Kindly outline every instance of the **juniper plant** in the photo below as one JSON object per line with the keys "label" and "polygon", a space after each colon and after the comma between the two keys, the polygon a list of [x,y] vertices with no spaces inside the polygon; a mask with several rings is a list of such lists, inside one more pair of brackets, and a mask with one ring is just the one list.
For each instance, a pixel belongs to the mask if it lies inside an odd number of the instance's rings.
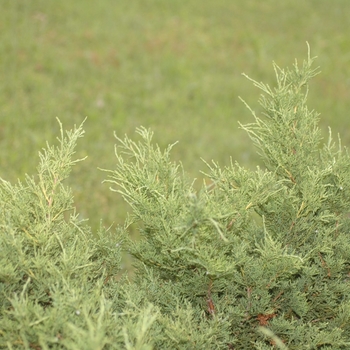
{"label": "juniper plant", "polygon": [[[248,170],[233,162],[223,170],[217,163],[207,164],[209,183],[196,193],[192,184],[186,181],[182,167],[170,161],[170,147],[163,152],[151,143],[152,133],[142,128],[137,130],[143,140],[137,143],[127,137],[118,140],[116,170],[110,172],[110,182],[129,204],[132,210],[131,222],[139,225],[141,237],[139,241],[127,240],[127,249],[135,259],[136,276],[134,283],[148,291],[144,297],[160,309],[165,338],[175,340],[169,348],[266,349],[275,347],[293,349],[347,349],[350,345],[350,293],[349,276],[350,248],[348,215],[350,204],[350,161],[347,150],[333,142],[330,132],[328,141],[322,146],[317,113],[307,107],[308,82],[319,71],[312,68],[313,59],[309,55],[303,65],[284,70],[274,64],[277,83],[276,88],[251,80],[263,92],[259,102],[263,110],[262,117],[254,114],[255,122],[241,127],[248,132],[264,163],[264,169]],[[184,312],[191,310],[191,321],[178,323],[180,311]],[[156,341],[156,348],[162,348],[162,341]],[[175,324],[177,331],[169,335]]]}
{"label": "juniper plant", "polygon": [[[254,115],[255,122],[241,127],[247,131],[261,156],[264,166],[249,170],[234,162],[223,168],[215,162],[207,164],[206,178],[200,191],[188,180],[182,165],[171,161],[171,145],[163,151],[152,142],[152,132],[144,128],[138,128],[139,142],[126,137],[118,139],[116,150],[117,163],[114,170],[107,170],[111,188],[123,196],[131,210],[125,224],[114,232],[103,227],[95,234],[75,211],[72,192],[63,184],[75,162],[73,158],[76,142],[83,134],[82,125],[65,134],[61,131],[58,148],[49,145],[41,152],[38,174],[14,185],[0,180],[0,347],[10,349],[225,349],[348,349],[350,345],[350,244],[349,239],[350,159],[346,149],[333,143],[331,131],[325,144],[317,126],[319,115],[307,107],[308,81],[318,73],[312,66],[313,60],[309,55],[303,65],[284,70],[274,65],[277,81],[276,88],[251,80],[263,92],[260,101],[263,112],[261,116]],[[134,277],[131,281],[121,271],[122,249],[134,257]],[[129,232],[130,224],[139,229],[140,240],[131,239]]]}
{"label": "juniper plant", "polygon": [[18,182],[15,186],[1,179],[0,186],[0,349],[89,349],[93,350],[107,348],[148,349],[147,331],[154,318],[151,305],[140,311],[131,306],[120,306],[126,303],[114,298],[115,292],[108,292],[116,288],[116,279],[121,269],[121,255],[117,237],[101,227],[97,234],[93,235],[87,223],[79,219],[73,205],[73,197],[70,189],[65,187],[63,182],[68,176],[72,166],[78,161],[72,159],[76,142],[84,133],[81,126],[64,134],[61,127],[61,134],[58,147],[47,146],[40,154],[40,161],[37,177],[27,176],[25,183]]}

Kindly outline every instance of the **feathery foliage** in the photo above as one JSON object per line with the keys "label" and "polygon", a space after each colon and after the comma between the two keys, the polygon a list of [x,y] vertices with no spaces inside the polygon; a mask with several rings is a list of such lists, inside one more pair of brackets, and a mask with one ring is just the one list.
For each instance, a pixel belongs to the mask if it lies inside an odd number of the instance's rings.
{"label": "feathery foliage", "polygon": [[[262,92],[260,103],[264,111],[261,117],[253,113],[256,122],[242,126],[249,134],[264,162],[265,169],[248,170],[233,162],[223,169],[215,162],[208,164],[207,180],[197,192],[192,182],[188,180],[182,167],[171,160],[172,145],[163,151],[152,143],[152,132],[144,128],[136,129],[141,140],[135,141],[126,136],[119,139],[115,150],[117,161],[115,170],[107,170],[111,189],[122,195],[132,210],[124,225],[114,233],[101,227],[95,236],[75,212],[72,193],[62,183],[77,160],[72,160],[76,142],[83,134],[82,125],[64,135],[62,128],[58,147],[49,146],[41,153],[37,178],[27,176],[26,182],[13,185],[2,180],[0,190],[0,262],[3,267],[0,272],[0,347],[11,349],[244,349],[347,349],[350,345],[350,245],[349,237],[350,161],[348,153],[341,145],[335,146],[330,133],[328,141],[322,146],[317,113],[307,107],[308,82],[317,72],[312,66],[313,60],[309,55],[303,65],[284,70],[274,65],[277,81],[276,88],[252,80]],[[132,282],[121,271],[122,249],[134,257],[135,272]],[[141,239],[132,240],[127,231],[131,224],[138,227]]]}
{"label": "feathery foliage", "polygon": [[[255,122],[244,126],[259,151],[266,169],[247,170],[232,162],[231,166],[223,169],[216,163],[208,164],[210,183],[196,193],[191,183],[185,180],[181,166],[170,162],[170,148],[162,152],[151,143],[152,133],[144,129],[137,130],[143,140],[137,143],[126,137],[117,149],[117,168],[110,173],[110,180],[132,208],[132,222],[140,224],[141,240],[137,242],[129,239],[127,249],[135,258],[136,275],[135,282],[139,286],[147,280],[151,289],[146,299],[160,308],[162,314],[174,315],[174,310],[191,308],[193,313],[192,328],[203,330],[211,348],[262,349],[278,346],[293,349],[346,348],[350,346],[350,328],[349,273],[350,251],[348,231],[350,160],[346,150],[335,146],[330,136],[322,149],[320,132],[317,127],[318,115],[307,107],[308,81],[318,72],[312,66],[313,59],[309,56],[302,66],[284,70],[274,65],[277,81],[275,88],[253,81],[263,93],[260,102],[264,112],[262,118],[255,115]],[[178,348],[204,348],[204,343],[197,340],[186,324],[188,343]]]}

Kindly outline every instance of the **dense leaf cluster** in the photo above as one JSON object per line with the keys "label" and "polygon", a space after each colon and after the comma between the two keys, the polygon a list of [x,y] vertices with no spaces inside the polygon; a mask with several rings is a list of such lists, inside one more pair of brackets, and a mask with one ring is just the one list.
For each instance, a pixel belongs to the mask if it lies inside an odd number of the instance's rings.
{"label": "dense leaf cluster", "polygon": [[[61,135],[59,147],[47,147],[41,155],[37,178],[27,177],[25,184],[12,185],[2,180],[0,190],[0,267],[0,347],[11,349],[228,349],[348,349],[350,345],[350,242],[349,238],[350,176],[350,159],[346,149],[334,145],[330,134],[328,142],[322,147],[317,114],[306,106],[308,82],[317,72],[311,68],[312,60],[309,56],[300,69],[296,63],[292,69],[283,70],[275,65],[277,88],[253,81],[263,92],[260,103],[265,113],[251,124],[243,126],[259,150],[266,169],[248,170],[234,163],[223,169],[217,163],[208,164],[207,181],[198,192],[187,178],[181,166],[170,161],[171,145],[163,151],[152,143],[152,133],[144,128],[138,129],[141,141],[118,138],[116,170],[108,171],[108,181],[114,190],[122,195],[131,208],[131,213],[124,226],[113,233],[103,228],[94,236],[74,211],[72,193],[61,183],[69,175],[76,140],[83,135],[82,127]],[[134,278],[130,282],[121,272],[122,249],[134,257]],[[132,223],[140,230],[140,239],[135,241],[128,236],[128,228]]]}

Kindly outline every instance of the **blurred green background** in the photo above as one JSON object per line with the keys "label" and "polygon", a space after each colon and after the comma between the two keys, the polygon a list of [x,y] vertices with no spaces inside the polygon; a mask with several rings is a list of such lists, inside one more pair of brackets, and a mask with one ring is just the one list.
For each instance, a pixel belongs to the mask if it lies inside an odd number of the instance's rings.
{"label": "blurred green background", "polygon": [[101,218],[106,226],[123,222],[127,209],[118,195],[109,191],[108,185],[100,182],[107,176],[96,167],[113,169],[115,165],[113,130],[121,137],[126,133],[133,137],[135,128],[141,125],[154,129],[156,141],[161,147],[179,140],[173,152],[173,160],[181,160],[190,177],[201,178],[200,170],[206,170],[200,156],[209,161],[213,159],[223,165],[228,164],[230,157],[249,167],[255,166],[259,161],[245,132],[238,128],[238,121],[246,123],[254,120],[237,96],[242,96],[254,109],[259,110],[257,102],[259,91],[240,73],[244,72],[254,79],[274,85],[273,60],[282,67],[291,66],[296,58],[301,62],[307,55],[306,41],[310,43],[312,56],[319,56],[316,65],[320,65],[322,73],[311,82],[309,106],[321,113],[321,129],[326,136],[328,124],[341,135],[344,144],[350,144],[350,135],[348,113],[350,107],[350,0],[309,0],[297,2],[293,0],[230,0],[203,1],[195,0],[98,0],[59,0],[0,0],[0,167],[0,176],[7,180],[23,179],[25,173],[34,174],[38,163],[38,152],[47,142],[54,142],[59,132],[56,116],[62,121],[65,129],[78,125],[88,116],[85,126],[86,134],[77,147],[77,157],[89,156],[75,167],[69,182],[73,189],[78,210],[96,229]]}

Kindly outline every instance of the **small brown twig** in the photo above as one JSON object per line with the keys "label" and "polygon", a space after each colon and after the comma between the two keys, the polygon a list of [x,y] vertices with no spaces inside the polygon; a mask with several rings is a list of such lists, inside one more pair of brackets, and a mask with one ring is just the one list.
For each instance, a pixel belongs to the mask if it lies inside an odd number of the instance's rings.
{"label": "small brown twig", "polygon": [[207,308],[208,313],[214,317],[214,316],[216,313],[215,306],[214,304],[211,295],[212,281],[211,279],[208,288],[207,295],[207,299],[206,299],[208,310]]}

